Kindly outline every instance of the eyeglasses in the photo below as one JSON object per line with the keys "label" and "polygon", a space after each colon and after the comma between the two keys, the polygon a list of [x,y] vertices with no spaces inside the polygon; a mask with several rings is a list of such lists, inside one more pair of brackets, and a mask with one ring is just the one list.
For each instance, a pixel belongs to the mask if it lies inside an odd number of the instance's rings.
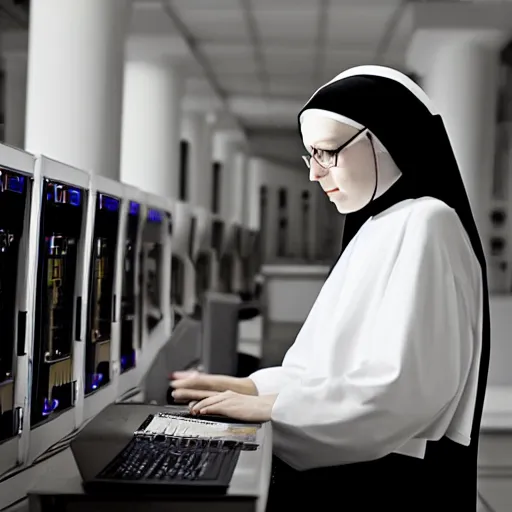
{"label": "eyeglasses", "polygon": [[346,142],[336,149],[332,150],[324,150],[316,148],[312,148],[312,155],[301,156],[309,170],[311,169],[312,159],[321,167],[326,170],[328,170],[336,166],[339,153],[353,143],[361,134],[367,130],[366,126],[360,130]]}

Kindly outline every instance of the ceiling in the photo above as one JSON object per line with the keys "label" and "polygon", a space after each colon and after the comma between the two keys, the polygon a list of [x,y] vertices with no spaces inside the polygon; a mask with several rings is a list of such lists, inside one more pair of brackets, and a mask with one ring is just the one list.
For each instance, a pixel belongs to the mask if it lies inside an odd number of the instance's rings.
{"label": "ceiling", "polygon": [[[421,26],[466,24],[471,17],[475,25],[480,25],[484,17],[490,24],[512,23],[502,9],[505,4],[512,5],[512,0],[134,0],[127,47],[128,52],[143,52],[145,57],[164,55],[173,59],[186,77],[185,109],[217,112],[220,125],[241,127],[252,141],[259,141],[255,153],[279,157],[298,144],[296,129],[296,113],[315,89],[348,67],[365,64],[384,64],[406,71],[405,57],[414,29]],[[0,0],[0,32],[28,28],[28,0]],[[494,6],[494,17],[486,10],[490,4]]]}
{"label": "ceiling", "polygon": [[295,128],[297,110],[317,87],[348,67],[363,64],[385,64],[401,68],[412,29],[404,9],[404,2],[396,0],[136,0],[130,32],[132,36],[158,39],[159,52],[169,54],[179,59],[186,75],[188,103],[197,106],[209,102],[214,108],[224,106],[246,130]]}

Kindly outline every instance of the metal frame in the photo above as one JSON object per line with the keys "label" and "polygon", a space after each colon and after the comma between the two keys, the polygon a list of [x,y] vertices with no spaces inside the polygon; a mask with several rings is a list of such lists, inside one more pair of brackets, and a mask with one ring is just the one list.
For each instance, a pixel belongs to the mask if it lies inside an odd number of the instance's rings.
{"label": "metal frame", "polygon": [[[160,296],[160,302],[163,306],[163,318],[150,335],[144,322],[142,329],[143,334],[142,347],[142,357],[145,358],[146,347],[150,344],[161,346],[167,342],[171,334],[172,326],[172,315],[170,303],[171,279],[171,236],[168,223],[164,220],[161,225],[162,256],[160,273],[161,277]],[[171,214],[171,222],[173,222],[174,205],[171,200],[145,192],[145,202],[148,209],[152,209],[159,210],[162,214]],[[145,322],[147,307],[147,301],[143,301],[143,313],[141,316],[141,321]],[[147,273],[144,269],[143,288],[140,293],[144,293]],[[144,242],[143,237],[145,231],[142,231],[141,241]],[[144,253],[144,265],[146,261],[146,256]]]}
{"label": "metal frame", "polygon": [[[139,366],[142,358],[142,351],[139,345],[136,341],[139,330],[142,313],[139,307],[140,303],[139,299],[141,291],[139,285],[138,275],[140,271],[139,262],[139,257],[142,247],[142,233],[147,214],[146,197],[144,193],[138,189],[129,185],[124,185],[124,197],[127,208],[131,200],[140,204],[138,232],[137,243],[135,249],[136,256],[134,273],[136,277],[134,289],[135,295],[135,310],[134,329],[132,343],[135,350],[136,358],[136,366],[125,372],[119,374],[117,382],[117,399],[121,398],[128,392],[134,389],[139,384],[140,376]],[[120,275],[119,284],[119,288],[117,291],[118,302],[119,302],[117,311],[121,311],[122,284],[124,276]],[[122,271],[124,257],[124,251],[121,258],[120,270]],[[121,330],[121,322],[119,321],[117,329]],[[126,234],[126,223],[124,229]]]}
{"label": "metal frame", "polygon": [[27,188],[23,230],[23,234],[20,243],[17,277],[16,302],[15,314],[25,310],[27,314],[27,326],[24,343],[25,349],[25,355],[18,355],[16,348],[18,335],[16,323],[13,341],[14,411],[19,410],[21,414],[22,430],[17,436],[6,440],[0,444],[0,474],[9,470],[22,461],[23,443],[28,436],[22,432],[27,430],[26,404],[28,403],[30,390],[29,385],[29,333],[28,324],[31,319],[32,305],[29,292],[33,284],[34,277],[31,273],[30,256],[32,228],[31,223],[38,227],[40,210],[38,204],[33,198],[38,195],[34,177],[35,173],[35,160],[33,155],[9,146],[0,145],[0,165],[32,179]]}
{"label": "metal frame", "polygon": [[[124,254],[124,240],[125,234],[122,230],[123,220],[123,209],[125,186],[121,183],[99,175],[89,174],[91,203],[90,226],[88,238],[89,246],[84,257],[88,262],[84,274],[84,281],[87,292],[87,298],[89,297],[90,277],[90,265],[93,241],[97,194],[102,193],[118,198],[121,202],[119,216],[118,234],[116,244],[116,265],[114,275],[114,281],[113,292],[116,293],[118,285],[118,267],[120,259]],[[119,342],[118,332],[115,319],[113,319],[111,330],[110,355],[110,382],[85,397],[85,385],[83,384],[80,390],[84,400],[82,420],[79,425],[96,415],[107,405],[115,401],[117,397],[117,387],[119,372],[118,350]],[[84,334],[82,370],[83,380],[85,377],[85,356],[87,335],[86,333],[88,317],[88,299],[84,308],[85,316],[82,326]]]}
{"label": "metal frame", "polygon": [[[40,219],[43,180],[46,178],[81,188],[84,192],[84,208],[85,214],[82,219],[81,235],[77,253],[77,268],[75,286],[74,303],[79,296],[85,297],[81,276],[83,269],[83,254],[87,252],[87,220],[90,202],[88,193],[89,185],[89,177],[85,172],[43,156],[38,156],[36,160],[35,173],[35,189],[33,198],[37,198],[36,207],[38,211],[31,220],[31,235],[29,251],[31,282],[28,282],[32,314],[27,320],[27,330],[30,342],[27,346],[27,352],[33,359],[35,318],[35,304],[37,292],[37,275],[39,264]],[[37,426],[33,429],[29,427],[31,403],[31,383],[32,375],[29,376],[28,405],[25,415],[26,428],[24,429],[25,441],[23,445],[22,461],[28,463],[45,451],[60,439],[74,430],[81,415],[81,405],[79,401],[80,390],[83,386],[83,373],[80,369],[81,354],[83,345],[81,341],[73,340],[73,377],[76,382],[77,390],[77,400],[72,408],[57,415],[47,422]],[[82,320],[86,306],[82,301]],[[74,310],[73,324],[76,324],[76,310]]]}

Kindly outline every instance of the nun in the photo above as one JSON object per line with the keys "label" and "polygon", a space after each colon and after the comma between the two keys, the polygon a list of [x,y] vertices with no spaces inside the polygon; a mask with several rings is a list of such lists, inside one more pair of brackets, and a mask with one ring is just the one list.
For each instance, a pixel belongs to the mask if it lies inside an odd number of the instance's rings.
{"label": "nun", "polygon": [[345,220],[341,252],[298,336],[279,367],[261,369],[245,380],[216,375],[176,374],[172,383],[175,399],[189,400],[194,414],[221,414],[246,421],[272,421],[274,461],[267,511],[302,506],[306,500],[334,500],[336,510],[395,510],[476,511],[478,439],[488,371],[490,344],[489,305],[484,253],[454,154],[441,116],[418,85],[397,70],[378,66],[360,66],[344,72],[315,92],[298,115],[300,132],[307,154],[304,158],[311,180],[316,181]]}

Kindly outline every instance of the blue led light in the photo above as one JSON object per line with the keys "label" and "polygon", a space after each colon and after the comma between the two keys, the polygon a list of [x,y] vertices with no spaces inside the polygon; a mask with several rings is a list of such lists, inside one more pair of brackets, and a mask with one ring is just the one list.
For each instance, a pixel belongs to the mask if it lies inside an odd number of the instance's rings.
{"label": "blue led light", "polygon": [[135,362],[136,355],[134,350],[132,350],[131,354],[128,356],[122,356],[121,359],[121,367],[124,371],[126,368],[131,367],[135,366],[136,360]]}
{"label": "blue led light", "polygon": [[7,179],[7,185],[6,187],[9,191],[21,194],[24,190],[24,186],[25,178],[21,176],[8,176]]}
{"label": "blue led light", "polygon": [[68,189],[69,200],[69,204],[73,206],[80,206],[81,202],[81,191],[77,189],[71,188]]}
{"label": "blue led light", "polygon": [[92,377],[92,389],[94,390],[98,388],[101,383],[103,379],[103,374],[94,374]]}
{"label": "blue led light", "polygon": [[138,215],[140,210],[140,204],[136,202],[130,200],[129,215]]}
{"label": "blue led light", "polygon": [[147,218],[149,222],[161,223],[162,221],[162,215],[160,211],[152,209],[148,209]]}
{"label": "blue led light", "polygon": [[56,399],[52,399],[51,402],[46,398],[45,397],[44,402],[42,414],[43,416],[47,416],[51,414],[58,406],[60,402]]}
{"label": "blue led light", "polygon": [[104,194],[99,194],[99,208],[103,210],[114,211],[118,211],[119,209],[120,201],[117,199]]}
{"label": "blue led light", "polygon": [[52,202],[56,204],[68,204],[72,206],[77,207],[81,205],[82,190],[65,185],[57,183],[49,183],[46,197],[47,201]]}

